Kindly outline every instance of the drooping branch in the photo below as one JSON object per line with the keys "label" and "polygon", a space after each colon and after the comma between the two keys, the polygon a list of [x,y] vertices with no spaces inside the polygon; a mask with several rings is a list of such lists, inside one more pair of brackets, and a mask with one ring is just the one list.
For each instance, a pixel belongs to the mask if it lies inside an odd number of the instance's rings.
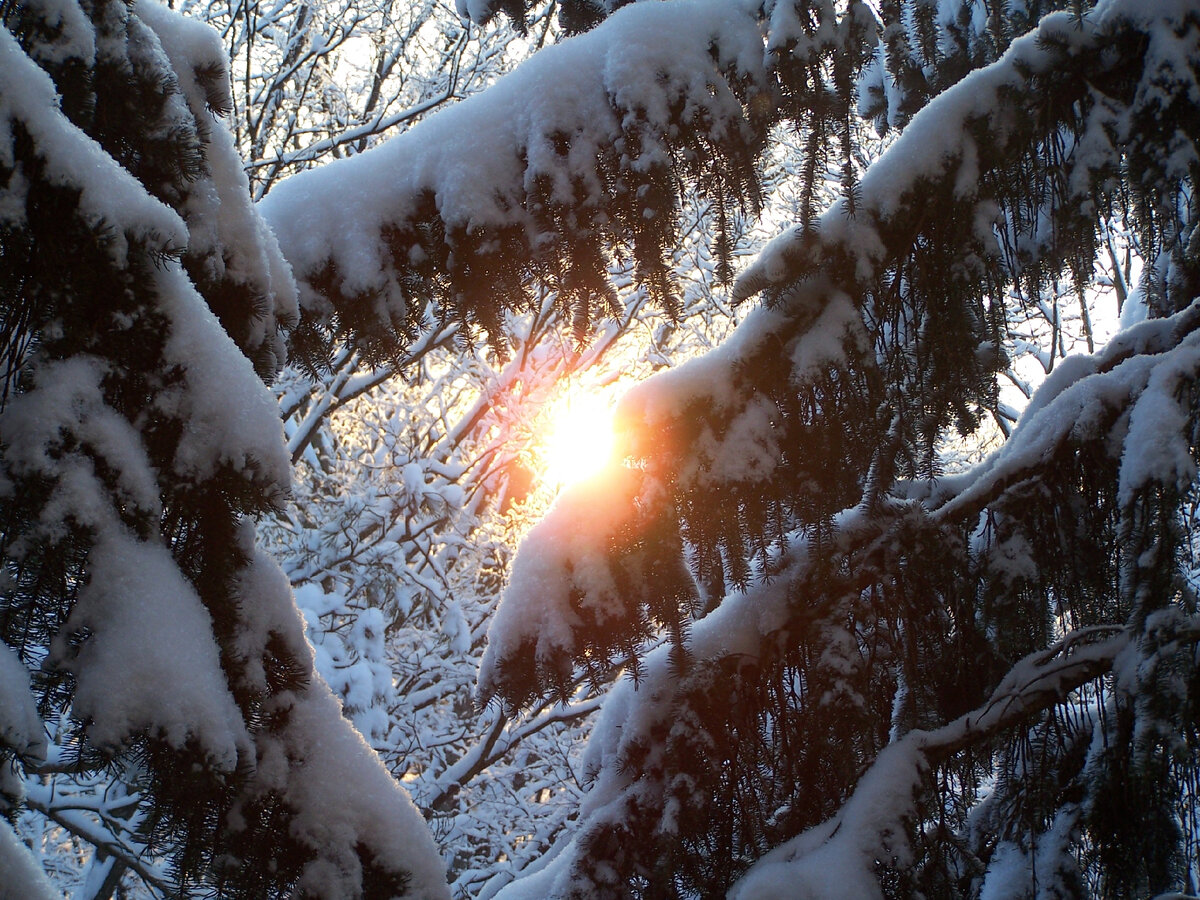
{"label": "drooping branch", "polygon": [[[901,866],[909,863],[906,836],[922,779],[935,764],[972,745],[984,745],[1003,732],[1063,702],[1071,693],[1109,672],[1130,643],[1130,634],[1121,628],[1095,627],[1072,632],[1045,649],[1018,661],[983,705],[935,730],[914,730],[883,749],[857,781],[856,789],[834,817],[764,855],[730,893],[731,900],[766,900],[780,896],[780,886],[787,884],[790,895],[812,900],[833,899],[851,894],[864,899],[883,896],[875,874],[882,859]],[[1196,622],[1187,640],[1200,640],[1200,625]],[[828,878],[831,871],[838,872],[838,879]]]}
{"label": "drooping branch", "polygon": [[[762,37],[753,15],[727,3],[703,2],[688,4],[642,4],[620,12],[592,32],[546,48],[479,96],[447,108],[373,151],[292,177],[261,203],[301,283],[304,320],[293,341],[300,353],[312,355],[330,333],[352,339],[370,359],[386,358],[417,333],[416,316],[433,297],[442,316],[484,326],[495,334],[502,309],[529,305],[527,282],[532,274],[544,281],[576,318],[586,321],[614,300],[606,269],[614,249],[631,248],[640,280],[660,306],[671,310],[675,301],[665,256],[675,241],[682,183],[699,184],[726,204],[758,205],[756,160],[774,116],[775,76],[765,68]],[[656,37],[667,31],[677,36],[669,45]]]}
{"label": "drooping branch", "polygon": [[[1091,219],[1066,221],[1066,210],[1090,202],[1093,180],[1117,170],[1139,141],[1159,140],[1157,132],[1116,133],[1069,160],[1070,184],[1035,161],[1065,133],[1090,127],[1084,112],[1099,88],[1137,109],[1140,95],[1129,86],[1156,76],[1160,62],[1147,53],[1145,35],[1158,21],[1099,12],[1081,22],[1065,13],[1048,16],[1035,32],[1014,42],[1002,60],[969,76],[931,102],[861,179],[853,218],[839,202],[810,227],[779,237],[735,283],[735,297],[766,291],[767,299],[718,350],[650,380],[627,394],[617,415],[625,423],[626,453],[640,468],[622,475],[627,506],[617,513],[610,491],[603,535],[595,519],[590,547],[659,546],[667,556],[680,533],[663,523],[678,517],[685,541],[721,566],[738,566],[747,545],[762,549],[800,526],[823,529],[834,516],[896,489],[902,479],[930,479],[936,440],[949,429],[972,430],[979,412],[997,404],[996,376],[1004,366],[1000,296],[1018,275],[999,245],[999,227],[1035,227],[1025,200],[1029,177],[1046,179],[1037,216],[1063,219],[1052,241],[1038,234],[1040,271],[1055,272],[1096,240]],[[552,641],[543,616],[567,623],[599,600],[579,594],[579,578],[562,580],[562,595],[542,581],[529,598],[512,586],[497,614],[495,647],[513,648],[511,661],[497,650],[485,662],[483,684],[515,699],[548,688],[519,655]],[[606,624],[593,638],[621,653],[647,629],[646,609],[627,599],[605,605]],[[685,618],[691,597],[672,572],[655,598],[678,597],[684,606],[650,615]],[[589,514],[564,497],[549,518],[567,522]],[[548,675],[568,663],[547,650],[534,669]],[[581,661],[600,651],[590,634],[578,643]],[[1180,184],[1188,169],[1172,164],[1164,180]],[[622,583],[615,552],[608,577]],[[561,531],[550,524],[527,543]],[[1195,73],[1177,72],[1181,92]],[[1110,113],[1096,109],[1099,129]]]}

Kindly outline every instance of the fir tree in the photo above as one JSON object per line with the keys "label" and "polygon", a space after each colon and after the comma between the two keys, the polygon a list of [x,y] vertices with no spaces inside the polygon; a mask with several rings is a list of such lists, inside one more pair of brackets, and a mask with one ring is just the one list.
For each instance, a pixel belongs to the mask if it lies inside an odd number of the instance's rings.
{"label": "fir tree", "polygon": [[[627,254],[645,291],[669,313],[678,303],[668,264],[684,184],[699,184],[721,223],[762,203],[761,158],[782,127],[804,146],[796,224],[735,279],[732,297],[763,300],[723,348],[632,391],[623,405],[626,464],[563,497],[521,550],[483,663],[481,693],[515,710],[626,666],[592,746],[595,779],[573,834],[508,896],[1138,896],[1196,886],[1196,611],[1189,562],[1196,455],[1200,15],[1187,0],[996,6],[989,16],[962,2],[831,2],[562,3],[564,29],[587,32],[548,49],[506,79],[372,152],[287,179],[261,205],[298,280],[298,315],[273,244],[229,177],[226,138],[203,107],[223,108],[220,52],[154,6],[44,2],[4,5],[0,231],[7,345],[3,427],[4,640],[35,674],[42,715],[75,717],[81,767],[133,760],[145,775],[151,835],[175,842],[180,882],[202,877],[229,896],[438,893],[420,823],[347,730],[312,667],[278,572],[254,550],[252,521],[286,489],[286,459],[250,366],[269,377],[280,357],[277,324],[291,329],[292,351],[315,367],[343,340],[369,361],[395,360],[425,325],[426,310],[503,345],[502,312],[531,306],[530,282],[547,287],[582,329],[611,302],[610,257]],[[1061,362],[1013,428],[999,393],[1013,323],[1028,309],[1056,309],[1065,283],[1084,305],[1112,223],[1121,223],[1146,265],[1125,306],[1149,313],[1092,356]],[[989,420],[1009,436],[1001,450],[965,472],[946,474],[941,447]],[[38,731],[13,677],[4,678],[14,724],[0,730],[10,752],[36,771]],[[862,170],[860,113],[895,135],[887,153]],[[523,17],[524,3],[461,0],[463,13]],[[183,630],[205,646],[184,658],[151,653],[154,633],[179,647]],[[819,184],[837,166],[843,198],[823,211]],[[138,683],[111,693],[116,665],[138,673]],[[723,272],[732,277],[731,241],[717,234]],[[355,766],[351,790],[328,783]]]}
{"label": "fir tree", "polygon": [[[596,777],[578,831],[543,870],[505,897],[843,896],[1141,896],[1196,887],[1196,619],[1189,526],[1196,464],[1197,207],[1200,17],[1190,4],[1112,4],[1060,13],[1032,6],[984,19],[968,4],[882,4],[879,45],[854,4],[780,4],[769,10],[767,39],[783,115],[807,141],[808,179],[824,169],[820,153],[842,158],[844,197],[824,213],[804,202],[796,225],[738,277],[733,296],[765,300],[723,349],[636,389],[624,401],[627,464],[603,488],[565,496],[524,545],[492,632],[481,690],[514,706],[566,688],[576,673],[629,665],[634,673],[609,700],[590,751]],[[942,471],[941,442],[993,420],[1009,431],[999,395],[1010,323],[1069,283],[1082,303],[1108,256],[1101,239],[1110,221],[1125,222],[1147,262],[1136,296],[1155,318],[1125,332],[1092,358],[1068,360],[1046,381],[1001,451],[964,473]],[[899,135],[883,156],[855,177],[853,83],[861,112]]]}
{"label": "fir tree", "polygon": [[[180,891],[202,882],[222,896],[443,896],[441,865],[420,817],[345,720],[327,686],[313,679],[311,655],[284,576],[255,548],[254,517],[279,505],[288,488],[289,464],[275,407],[258,376],[273,376],[283,356],[280,326],[295,320],[295,286],[269,232],[249,203],[248,187],[229,135],[214,117],[229,108],[228,75],[215,33],[154,5],[102,1],[78,5],[34,2],[4,5],[0,45],[0,268],[5,336],[0,517],[5,571],[0,632],[30,670],[41,716],[75,722],[64,764],[82,771],[121,766],[146,797],[141,826],[147,844],[170,849]],[[44,739],[38,726],[5,733],[5,752],[37,771]],[[18,678],[10,674],[4,688],[24,710]]]}

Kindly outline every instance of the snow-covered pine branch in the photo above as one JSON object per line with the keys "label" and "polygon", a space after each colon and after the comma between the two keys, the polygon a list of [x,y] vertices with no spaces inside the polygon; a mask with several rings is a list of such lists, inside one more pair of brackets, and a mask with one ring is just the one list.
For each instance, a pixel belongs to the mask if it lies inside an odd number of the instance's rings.
{"label": "snow-covered pine branch", "polygon": [[607,271],[614,248],[629,247],[637,264],[636,277],[664,309],[678,308],[665,255],[675,242],[681,178],[699,186],[719,204],[758,206],[756,159],[774,114],[775,78],[764,64],[764,45],[755,13],[737,3],[638,4],[615,15],[594,31],[546,48],[486,91],[432,117],[368,153],[295,176],[272,192],[262,204],[301,283],[303,318],[297,337],[302,353],[310,328],[331,329],[362,347],[370,358],[385,358],[416,334],[427,298],[437,298],[440,316],[482,324],[497,339],[502,308],[528,304],[528,280],[534,274],[558,294],[561,304],[586,320],[613,302]]}
{"label": "snow-covered pine branch", "polygon": [[[1144,56],[1136,35],[1154,26],[1109,13],[1079,24],[1067,14],[1054,15],[1012,46],[1003,59],[963,81],[931,103],[862,178],[854,216],[839,201],[811,228],[782,234],[739,278],[734,293],[747,294],[770,288],[770,296],[719,349],[632,390],[622,403],[627,455],[640,465],[612,476],[628,489],[605,491],[612,516],[593,522],[589,534],[553,521],[573,516],[594,517],[588,500],[560,503],[541,534],[572,534],[600,559],[624,539],[639,542],[677,504],[687,538],[699,549],[728,542],[724,565],[737,567],[745,539],[758,533],[768,540],[793,518],[815,526],[860,500],[868,472],[876,494],[890,489],[895,477],[923,475],[937,436],[952,425],[967,431],[994,399],[996,367],[1002,363],[1003,307],[991,299],[1024,270],[998,246],[996,223],[1015,228],[1027,212],[1021,179],[1041,173],[1049,193],[1039,216],[1065,218],[1101,175],[1118,169],[1126,148],[1118,134],[1082,145],[1063,162],[1076,173],[1073,190],[1039,159],[1044,142],[1057,142],[1068,122],[1045,117],[1050,105],[1074,114],[1068,91],[1084,103],[1106,76],[1122,81],[1144,63],[1147,79],[1158,78],[1159,61]],[[620,599],[606,605],[593,590],[572,601],[562,580],[528,592],[515,588],[496,628],[490,667],[482,674],[484,694],[507,691],[499,667],[530,655],[518,668],[528,676],[544,665],[548,672],[569,665],[553,647],[556,632],[536,623],[570,620],[579,614],[578,601],[601,605],[606,628],[586,630],[580,637],[621,644],[644,628],[637,605]],[[1077,218],[1071,231],[1061,224],[1051,244],[1031,220],[1029,239],[1046,242],[1036,262],[1044,271],[1095,244],[1090,220]],[[707,503],[689,516],[688,497],[698,491],[723,498],[719,506],[733,513],[717,523]],[[1112,112],[1097,104],[1094,125],[1085,117],[1074,122],[1080,138],[1102,128]],[[1174,161],[1162,176],[1169,185],[1187,177],[1186,161]],[[528,554],[543,563],[555,555],[534,538]],[[1157,131],[1126,134],[1125,143],[1157,139]],[[876,371],[884,380],[874,385],[858,371]],[[513,699],[533,686],[512,682]],[[844,430],[854,416],[867,433]],[[632,617],[628,636],[617,626],[623,616]],[[1186,70],[1174,95],[1187,95]],[[780,478],[795,488],[780,498]],[[996,107],[1030,112],[991,115]],[[1159,129],[1175,129],[1173,115]],[[664,622],[680,615],[667,607]]]}
{"label": "snow-covered pine branch", "polygon": [[[243,140],[281,165],[295,147],[364,149],[372,126],[313,124],[283,101],[303,97],[362,18],[308,25],[309,5],[242,5],[247,31],[225,33],[244,68],[230,96],[222,46],[157,5],[34,0],[5,7],[0,46],[0,269],[5,343],[0,505],[5,571],[0,629],[33,680],[3,674],[4,755],[37,774],[41,746],[27,718],[34,693],[54,726],[53,747],[78,746],[73,817],[32,791],[28,802],[112,850],[111,860],[140,859],[133,830],[170,844],[181,884],[233,895],[445,895],[441,864],[421,817],[350,726],[314,667],[283,573],[256,548],[255,517],[280,510],[290,462],[262,377],[282,362],[281,328],[299,318],[293,350],[315,368],[340,340],[345,379],[301,399],[295,453],[319,458],[311,431],[371,377],[353,364],[397,360],[433,320],[502,340],[514,311],[541,317],[555,300],[582,326],[615,297],[609,280],[627,254],[644,295],[674,316],[678,298],[668,261],[689,184],[711,200],[719,274],[731,275],[730,218],[760,201],[764,152],[786,126],[803,152],[794,172],[798,224],[738,279],[735,298],[765,297],[724,348],[638,388],[624,404],[629,465],[563,497],[522,550],[483,671],[482,691],[539,711],[505,732],[495,709],[477,742],[459,718],[407,737],[437,758],[425,769],[391,763],[450,813],[432,823],[463,855],[459,888],[491,894],[516,873],[508,896],[720,895],[771,849],[832,821],[856,789],[916,795],[898,817],[906,855],[850,859],[838,878],[893,895],[954,895],[1026,881],[1140,896],[1194,883],[1197,700],[1188,510],[1195,482],[1198,18],[1191,2],[1115,0],[1041,18],[1034,36],[1015,37],[1055,3],[1010,5],[985,18],[971,2],[651,2],[561,1],[565,30],[583,30],[488,89],[379,148],[278,186],[264,205],[301,285],[298,294],[214,113],[235,108]],[[295,569],[320,617],[338,622],[324,646],[350,714],[389,727],[371,692],[386,679],[383,611],[368,607],[363,572],[389,552],[413,561],[411,582],[436,599],[452,585],[464,537],[439,528],[489,495],[486,475],[453,500],[465,468],[452,450],[490,411],[438,396],[423,433],[437,458],[405,457],[396,494],[363,521],[337,519],[306,540],[314,554]],[[585,711],[619,664],[633,673],[610,697],[591,754],[595,783],[569,835],[562,807],[532,828],[504,819],[561,771],[537,727],[560,696]],[[1050,329],[1018,336],[1054,373],[997,456],[957,478],[943,478],[943,440],[1008,415],[997,374],[1022,382],[1003,355],[1013,297]],[[1061,299],[1075,291],[1085,340],[1092,340],[1085,295],[1100,254],[1110,260],[1123,306],[1157,315],[1090,360],[1063,362]],[[527,781],[495,785],[487,806],[513,838],[500,854],[449,794],[479,788],[482,766],[511,738],[526,749]],[[425,642],[400,671],[422,709],[449,702],[463,672]],[[429,603],[417,611],[462,652],[479,650],[484,610]],[[1042,659],[1068,633],[1126,635],[1118,666],[1074,646],[1056,663]],[[861,112],[900,134],[885,158],[866,166],[854,120],[857,81]],[[888,760],[947,726],[955,738],[893,781]],[[85,779],[112,759],[133,791],[101,804]],[[1107,238],[1115,221],[1145,265],[1133,287]],[[463,0],[471,17],[524,16],[524,0]],[[1015,674],[1071,673],[1035,701]],[[1010,710],[965,744],[964,713]],[[384,122],[401,92],[369,98],[361,123]],[[259,14],[280,38],[278,57],[253,51]],[[837,169],[844,199],[821,216],[820,184]],[[459,60],[451,40],[435,69],[453,85]],[[506,453],[490,434],[480,471]],[[375,48],[379,79],[400,56]],[[563,361],[520,347],[550,372]]]}
{"label": "snow-covered pine branch", "polygon": [[[851,895],[867,900],[884,897],[875,872],[883,859],[900,868],[914,864],[906,835],[909,823],[921,817],[916,803],[923,781],[933,764],[972,744],[978,744],[1067,699],[1073,692],[1110,670],[1129,642],[1128,634],[1112,635],[1110,627],[1073,631],[1052,646],[1018,661],[982,706],[935,730],[914,730],[886,746],[858,780],[853,792],[833,818],[782,844],[760,858],[729,893],[730,900],[769,900],[787,895],[798,900],[830,900]],[[1190,643],[1200,639],[1200,631],[1193,626]]]}
{"label": "snow-covered pine branch", "polygon": [[[1190,652],[1170,636],[1195,609],[1187,580],[1185,516],[1196,472],[1196,192],[1200,20],[1189,4],[1138,5],[1114,1],[1080,16],[1054,12],[983,67],[928,100],[845,200],[777,239],[737,281],[735,296],[765,292],[765,301],[717,351],[639,385],[623,401],[627,461],[601,488],[564,495],[522,547],[490,637],[479,686],[517,706],[629,654],[662,630],[673,645],[632,666],[632,682],[611,698],[594,742],[597,781],[583,807],[580,832],[544,872],[512,887],[511,896],[609,896],[631,883],[651,894],[663,884],[706,894],[731,887],[751,858],[829,817],[891,740],[953,720],[999,685],[1016,659],[1047,647],[1072,628],[1103,625],[1137,634],[1138,659],[1110,682],[1091,674],[1077,691],[938,762],[946,777],[922,782],[920,803],[946,811],[961,839],[912,820],[914,856],[869,859],[859,875],[886,892],[951,889],[988,869],[986,836],[969,832],[970,794],[995,776],[1002,802],[1032,811],[1022,841],[1034,841],[1066,801],[1021,792],[1022,742],[1062,742],[1080,751],[1047,756],[1042,776],[1070,782],[1085,800],[1071,818],[1097,849],[1094,858],[1070,864],[1071,840],[1060,841],[1055,872],[1077,865],[1123,890],[1163,889],[1182,840],[1168,810],[1188,782],[1189,713],[1177,711]],[[1140,289],[1160,318],[1133,329],[1096,357],[1062,362],[996,457],[958,476],[942,478],[938,446],[948,432],[971,433],[997,405],[1009,287],[1035,297],[1069,279],[1082,291],[1092,277],[1103,218],[1134,195],[1139,245],[1158,248]],[[1155,822],[1153,839],[1127,827],[1134,810]],[[705,616],[697,597],[715,587],[719,605]],[[1147,778],[1143,801],[1127,799],[1134,778]]]}
{"label": "snow-covered pine branch", "polygon": [[[420,814],[346,720],[329,688],[312,674],[312,657],[285,577],[255,546],[254,517],[280,506],[291,476],[276,405],[259,375],[273,375],[284,355],[279,327],[295,318],[295,288],[273,238],[249,201],[248,185],[229,136],[212,112],[226,107],[224,53],[213,32],[156,4],[31,2],[5,8],[0,43],[0,269],[5,334],[0,453],[0,526],[5,569],[0,631],[31,673],[42,710],[91,772],[120,764],[143,791],[141,840],[170,847],[182,891],[201,880],[226,896],[258,897],[287,888],[333,898],[375,891],[445,897],[443,866]],[[5,760],[28,757],[35,771],[37,742],[6,724]],[[101,846],[115,830],[69,813],[80,834],[93,825]],[[46,814],[69,815],[58,802]],[[6,708],[14,681],[5,676]]]}

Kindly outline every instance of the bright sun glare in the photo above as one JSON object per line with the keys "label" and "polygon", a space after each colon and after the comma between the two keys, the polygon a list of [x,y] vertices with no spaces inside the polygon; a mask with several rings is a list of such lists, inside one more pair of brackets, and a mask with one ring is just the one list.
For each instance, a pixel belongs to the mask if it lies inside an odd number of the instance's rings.
{"label": "bright sun glare", "polygon": [[596,395],[574,394],[561,401],[551,417],[550,432],[545,443],[546,477],[552,484],[561,485],[586,479],[597,473],[609,462],[613,449],[612,409]]}

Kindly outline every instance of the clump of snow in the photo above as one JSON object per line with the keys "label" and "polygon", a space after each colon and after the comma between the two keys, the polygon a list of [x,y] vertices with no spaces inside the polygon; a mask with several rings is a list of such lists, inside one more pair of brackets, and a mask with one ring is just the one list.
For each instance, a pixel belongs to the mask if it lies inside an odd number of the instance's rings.
{"label": "clump of snow", "polygon": [[[723,343],[704,355],[684,361],[631,388],[618,403],[615,419],[632,455],[639,458],[672,458],[672,478],[686,481],[697,477],[743,481],[760,480],[772,474],[778,459],[775,414],[766,400],[748,398],[738,371],[766,342],[782,334],[794,334],[786,349],[792,364],[791,377],[799,382],[844,359],[846,342],[862,341],[863,327],[860,313],[845,293],[831,289],[826,279],[814,278],[795,288],[781,304],[755,308]],[[705,424],[696,434],[686,438],[679,422],[687,410],[696,411]]]}
{"label": "clump of snow", "polygon": [[0,816],[0,900],[61,900],[62,894],[51,885],[29,849],[20,840],[10,824]]}
{"label": "clump of snow", "polygon": [[1189,394],[1200,368],[1200,341],[1193,337],[1168,354],[1154,368],[1144,389],[1133,405],[1129,418],[1129,431],[1124,443],[1118,487],[1118,499],[1123,505],[1131,502],[1138,490],[1152,483],[1162,484],[1183,493],[1195,482],[1197,471],[1191,445],[1191,402]]}
{"label": "clump of snow", "polygon": [[114,474],[117,495],[128,511],[139,510],[157,518],[162,509],[153,469],[136,429],[122,416],[105,403],[101,383],[109,368],[98,358],[78,356],[62,361],[44,363],[32,371],[32,389],[11,399],[0,420],[8,439],[5,458],[13,473],[57,477],[61,483],[40,519],[45,535],[56,533],[68,517],[92,526],[107,524],[107,507],[98,484],[91,484],[94,463],[77,454],[62,454],[65,436],[72,435]]}
{"label": "clump of snow", "polygon": [[1034,883],[1032,861],[1022,849],[1011,841],[1000,841],[989,863],[983,886],[980,893],[980,900],[1006,900],[1028,896],[1029,889]]}
{"label": "clump of snow", "polygon": [[29,672],[14,650],[0,642],[0,746],[6,746],[23,756],[44,757],[46,749],[46,737],[29,684]]}
{"label": "clump of snow", "polygon": [[162,310],[170,316],[171,332],[164,352],[167,362],[179,365],[185,373],[185,383],[172,390],[163,391],[157,401],[162,412],[185,419],[186,425],[178,445],[174,465],[177,474],[199,480],[210,476],[218,466],[226,465],[239,472],[248,472],[275,486],[279,499],[290,483],[291,470],[276,402],[244,354],[240,351],[192,285],[179,270],[163,268],[151,276],[158,282]]}
{"label": "clump of snow", "polygon": [[[679,130],[669,103],[682,105],[685,117],[711,123],[711,139],[718,143],[729,131],[745,128],[743,107],[716,70],[727,67],[748,83],[767,84],[762,40],[751,4],[721,0],[633,4],[613,14],[602,27],[545,48],[479,96],[465,99],[368,152],[290,177],[260,203],[286,255],[301,278],[319,272],[332,262],[344,293],[389,295],[389,254],[383,234],[411,226],[429,198],[448,234],[483,235],[491,228],[523,227],[533,249],[554,239],[541,231],[527,198],[543,192],[551,203],[605,209],[610,188],[597,176],[597,161],[617,150],[627,171],[642,172],[669,159],[668,140]],[[641,147],[626,146],[627,129],[635,129]],[[305,293],[304,303],[320,304],[317,295]]]}
{"label": "clump of snow", "polygon": [[591,479],[565,489],[546,516],[531,530],[513,562],[510,579],[488,633],[488,645],[481,663],[479,691],[489,697],[499,689],[499,668],[523,646],[532,643],[538,663],[554,669],[562,657],[570,657],[575,651],[580,614],[571,604],[579,599],[595,619],[619,618],[626,606],[613,574],[608,546],[635,518],[634,501],[641,487],[639,473],[614,464]]}
{"label": "clump of snow", "polygon": [[254,546],[254,530],[252,524],[246,523],[241,526],[240,541],[251,559],[238,573],[233,592],[239,601],[239,628],[233,639],[234,656],[245,666],[244,677],[249,688],[266,693],[268,689],[267,675],[264,668],[264,649],[272,639],[282,641],[282,649],[293,659],[304,665],[311,665],[312,653],[303,636],[303,619],[292,597],[288,580],[276,562]]}
{"label": "clump of snow", "polygon": [[[12,166],[14,158],[12,146],[12,122],[21,122],[44,157],[48,179],[80,189],[79,210],[85,221],[98,228],[120,222],[132,235],[181,248],[187,245],[187,229],[178,213],[149,195],[140,183],[85,133],[73,125],[61,112],[56,89],[49,76],[26,55],[10,32],[0,28],[0,71],[4,71],[4,90],[0,95],[0,166]],[[123,232],[117,232],[108,246],[116,262],[123,262],[127,249]]]}
{"label": "clump of snow", "polygon": [[218,770],[233,771],[241,758],[250,759],[250,739],[224,677],[210,617],[195,590],[182,575],[165,545],[136,540],[115,523],[108,523],[90,552],[89,581],[82,589],[63,634],[82,632],[89,635],[74,654],[60,635],[53,656],[77,677],[77,685],[72,712],[88,723],[87,734],[93,745],[115,750],[134,734],[145,730],[179,749],[194,739]]}
{"label": "clump of snow", "polygon": [[340,704],[319,676],[306,690],[289,698],[287,723],[280,737],[279,751],[286,749],[287,759],[276,758],[273,771],[260,773],[278,779],[274,785],[294,812],[289,824],[292,835],[315,850],[315,860],[302,871],[296,893],[322,897],[348,896],[360,867],[356,854],[360,844],[379,867],[409,874],[408,895],[421,900],[443,900],[450,897],[444,866],[423,816],[364,740],[342,716]]}
{"label": "clump of snow", "polygon": [[34,59],[45,64],[61,64],[69,60],[77,60],[88,66],[94,64],[96,53],[95,32],[81,5],[71,0],[26,0],[22,5],[26,14],[37,19],[39,24],[45,31],[47,38],[34,43],[31,52]]}
{"label": "clump of snow", "polygon": [[779,413],[770,398],[759,398],[740,409],[729,423],[726,435],[719,440],[707,426],[694,446],[698,455],[706,459],[705,474],[722,482],[765,481],[774,474],[781,455],[774,436],[774,425]]}

